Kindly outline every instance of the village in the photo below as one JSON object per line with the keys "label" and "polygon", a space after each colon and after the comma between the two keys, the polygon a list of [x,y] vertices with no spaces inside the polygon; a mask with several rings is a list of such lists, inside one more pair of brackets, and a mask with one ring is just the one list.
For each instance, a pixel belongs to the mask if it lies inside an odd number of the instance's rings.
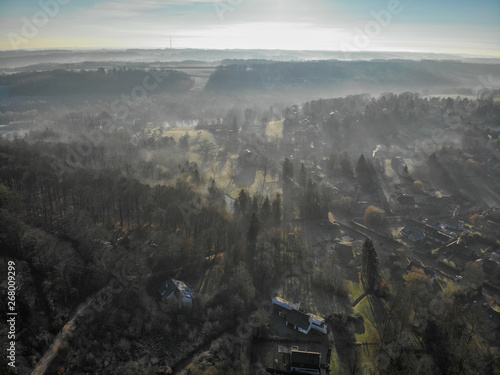
{"label": "village", "polygon": [[[416,273],[427,281],[434,295],[450,295],[452,290],[466,290],[465,308],[486,325],[488,334],[481,338],[494,348],[499,345],[500,310],[499,243],[500,224],[499,197],[496,182],[500,169],[498,151],[486,145],[482,153],[471,154],[456,147],[450,139],[441,145],[425,143],[419,140],[406,148],[377,146],[372,156],[363,155],[356,161],[345,154],[331,155],[323,134],[325,128],[311,124],[311,118],[301,119],[308,107],[318,103],[307,103],[304,108],[294,107],[286,109],[284,120],[243,125],[239,135],[236,117],[228,126],[221,120],[198,126],[195,131],[209,132],[213,138],[210,149],[198,163],[220,181],[226,181],[219,186],[225,193],[227,209],[234,212],[240,186],[250,186],[249,193],[268,195],[282,193],[284,222],[292,239],[299,230],[311,255],[311,267],[296,272],[325,274],[325,264],[336,269],[328,274],[334,279],[342,278],[341,287],[329,295],[322,290],[313,290],[319,286],[314,276],[297,276],[293,273],[278,288],[272,300],[274,309],[265,324],[265,333],[255,339],[250,350],[253,362],[262,363],[269,373],[302,373],[317,374],[336,373],[350,366],[368,366],[378,354],[374,352],[377,320],[374,315],[385,297],[367,292],[362,270],[363,244],[366,238],[373,240],[384,281],[392,290]],[[421,99],[411,98],[422,107],[434,108],[428,116],[432,125],[454,132],[463,131],[464,117],[477,110],[477,103],[458,100]],[[424,332],[417,322],[408,333],[414,351],[424,351]],[[342,117],[338,110],[327,115],[328,120]],[[463,175],[448,165],[465,165]],[[179,133],[192,138],[191,130],[179,128]],[[435,178],[433,168],[445,170],[444,175]],[[463,184],[460,188],[449,183],[458,177]],[[212,160],[209,155],[213,155],[217,170],[208,160]],[[487,181],[483,184],[473,183],[479,178]],[[457,114],[446,107],[457,107]],[[296,283],[307,283],[306,289]],[[286,171],[288,162],[292,172]],[[217,148],[225,150],[223,155]]]}

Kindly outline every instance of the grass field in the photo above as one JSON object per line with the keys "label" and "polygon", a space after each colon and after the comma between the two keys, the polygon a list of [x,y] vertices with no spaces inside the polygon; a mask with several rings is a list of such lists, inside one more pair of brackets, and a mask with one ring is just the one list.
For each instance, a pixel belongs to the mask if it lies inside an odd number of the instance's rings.
{"label": "grass field", "polygon": [[171,128],[163,133],[163,137],[173,137],[177,143],[181,137],[187,132],[189,136],[189,141],[190,145],[195,142],[203,141],[201,140],[206,139],[214,141],[212,134],[205,130],[196,130],[195,127],[181,127],[179,128]]}
{"label": "grass field", "polygon": [[341,372],[341,368],[337,352],[334,348],[332,351],[330,365],[330,373],[333,374],[340,374]]}
{"label": "grass field", "polygon": [[283,134],[283,125],[284,121],[282,120],[280,121],[269,122],[266,128],[266,132],[265,134],[267,139],[270,140],[277,137],[278,138],[282,138]]}
{"label": "grass field", "polygon": [[[371,343],[378,342],[379,338],[378,333],[374,324],[374,318],[372,313],[371,300],[372,296],[368,295],[360,301],[354,309],[355,312],[363,315],[364,319],[365,332],[362,334],[356,334],[355,337],[357,342],[367,343]],[[371,345],[366,347],[365,346],[361,354],[361,363],[366,364],[375,363],[375,352],[379,346],[377,345]]]}
{"label": "grass field", "polygon": [[364,290],[360,279],[358,282],[354,282],[350,280],[345,280],[345,284],[348,291],[348,295],[351,302],[354,301],[360,296],[364,293]]}
{"label": "grass field", "polygon": [[[232,165],[237,166],[237,155],[229,155],[228,158],[219,169],[219,162],[215,157],[217,150],[213,151],[211,156],[206,161],[197,148],[198,144],[204,140],[208,140],[216,144],[215,140],[212,134],[205,130],[196,130],[195,127],[181,127],[177,128],[171,128],[163,133],[163,137],[173,137],[177,142],[187,133],[189,136],[189,150],[186,154],[187,158],[190,162],[195,162],[199,165],[200,170],[206,178],[214,176],[220,189],[235,199],[242,188],[248,189],[250,194],[258,192],[265,196],[273,197],[277,192],[281,193],[280,185],[276,177],[268,173],[264,182],[264,176],[262,170],[257,170],[253,183],[249,186],[239,186],[231,181],[231,175],[235,172],[232,168],[230,161],[232,159]],[[266,135],[270,140],[274,137],[282,137],[282,131],[283,121],[277,121],[275,122],[270,122],[266,130]]]}
{"label": "grass field", "polygon": [[[263,195],[268,195],[269,197],[273,197],[277,191],[281,193],[282,190],[276,191],[275,186],[277,186],[280,184],[272,184],[279,181],[276,180],[268,173],[266,177],[264,188]],[[256,192],[261,193],[263,181],[264,181],[264,174],[262,170],[258,170],[256,174],[254,184],[249,187],[249,192],[252,194]]]}
{"label": "grass field", "polygon": [[370,299],[374,297],[368,295],[360,301],[354,308],[355,312],[360,314],[364,316],[365,332],[362,334],[356,334],[356,340],[360,342],[367,343],[372,342],[377,335],[378,335],[374,323],[374,318],[372,313],[372,309]]}

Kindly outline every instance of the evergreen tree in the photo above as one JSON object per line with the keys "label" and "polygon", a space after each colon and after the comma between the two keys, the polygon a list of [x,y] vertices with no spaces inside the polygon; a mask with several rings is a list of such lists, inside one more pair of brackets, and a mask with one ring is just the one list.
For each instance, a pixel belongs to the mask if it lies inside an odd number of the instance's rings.
{"label": "evergreen tree", "polygon": [[245,213],[249,199],[249,197],[245,190],[243,189],[241,189],[237,199],[238,203],[242,213]]}
{"label": "evergreen tree", "polygon": [[276,225],[278,225],[281,221],[281,195],[278,193],[277,193],[275,198],[272,203],[272,214],[275,226]]}
{"label": "evergreen tree", "polygon": [[285,161],[283,163],[283,181],[287,182],[291,179],[293,179],[294,175],[293,165],[289,159],[285,157]]}
{"label": "evergreen tree", "polygon": [[375,291],[378,287],[380,280],[378,265],[378,257],[372,241],[370,238],[367,238],[364,243],[362,249],[362,264],[363,276],[365,280],[366,284],[366,288],[367,292],[371,293]]}
{"label": "evergreen tree", "polygon": [[305,166],[302,162],[301,165],[298,177],[298,182],[300,186],[305,187],[306,185],[306,180],[307,178]]}
{"label": "evergreen tree", "polygon": [[271,216],[271,203],[268,197],[266,196],[260,210],[260,216],[266,223],[270,222]]}
{"label": "evergreen tree", "polygon": [[372,185],[372,178],[371,174],[370,169],[365,159],[364,155],[361,155],[356,166],[356,174],[357,180],[359,185],[366,187]]}
{"label": "evergreen tree", "polygon": [[253,263],[253,259],[256,247],[257,237],[261,228],[260,218],[256,212],[252,212],[249,223],[247,235],[248,245],[248,260],[250,265],[254,264]]}
{"label": "evergreen tree", "polygon": [[195,169],[193,175],[193,182],[197,185],[199,185],[201,181],[200,175],[198,169]]}
{"label": "evergreen tree", "polygon": [[186,132],[179,140],[179,146],[180,146],[182,150],[187,151],[189,150],[189,138],[190,138],[188,133]]}

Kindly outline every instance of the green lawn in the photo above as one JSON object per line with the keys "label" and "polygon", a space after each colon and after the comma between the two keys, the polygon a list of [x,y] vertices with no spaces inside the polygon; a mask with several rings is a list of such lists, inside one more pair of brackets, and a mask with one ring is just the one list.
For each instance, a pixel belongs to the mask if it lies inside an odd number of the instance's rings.
{"label": "green lawn", "polygon": [[330,365],[330,373],[333,374],[340,374],[341,372],[341,368],[337,352],[335,349],[336,348],[332,348],[331,358]]}
{"label": "green lawn", "polygon": [[374,324],[374,319],[373,315],[370,300],[374,297],[368,295],[358,303],[354,309],[355,312],[363,315],[364,319],[365,329],[365,333],[361,334],[356,334],[356,340],[365,343],[372,342],[374,338],[377,334],[376,332],[376,328]]}
{"label": "green lawn", "polygon": [[358,280],[358,282],[354,282],[346,279],[345,284],[348,291],[348,295],[351,302],[355,301],[356,299],[364,293],[364,289],[361,280]]}
{"label": "green lawn", "polygon": [[[359,303],[357,305],[354,309],[355,312],[361,314],[364,318],[365,332],[362,334],[356,334],[355,337],[357,342],[368,343],[379,342],[378,333],[374,324],[374,318],[372,312],[371,304],[371,300],[372,296],[368,295]],[[366,350],[362,350],[361,363],[366,364],[371,364],[375,363],[376,353],[379,347],[378,345],[371,345],[363,348]]]}

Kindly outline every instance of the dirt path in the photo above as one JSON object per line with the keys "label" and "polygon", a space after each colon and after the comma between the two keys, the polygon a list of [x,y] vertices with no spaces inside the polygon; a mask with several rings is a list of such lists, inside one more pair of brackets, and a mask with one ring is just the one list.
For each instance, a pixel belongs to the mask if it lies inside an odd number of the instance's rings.
{"label": "dirt path", "polygon": [[59,333],[48,350],[44,354],[37,364],[37,365],[30,375],[43,375],[53,360],[57,356],[59,349],[64,348],[76,327],[76,320],[83,315],[87,308],[92,305],[99,293],[107,287],[105,287],[90,297],[76,309],[68,322],[64,326]]}

